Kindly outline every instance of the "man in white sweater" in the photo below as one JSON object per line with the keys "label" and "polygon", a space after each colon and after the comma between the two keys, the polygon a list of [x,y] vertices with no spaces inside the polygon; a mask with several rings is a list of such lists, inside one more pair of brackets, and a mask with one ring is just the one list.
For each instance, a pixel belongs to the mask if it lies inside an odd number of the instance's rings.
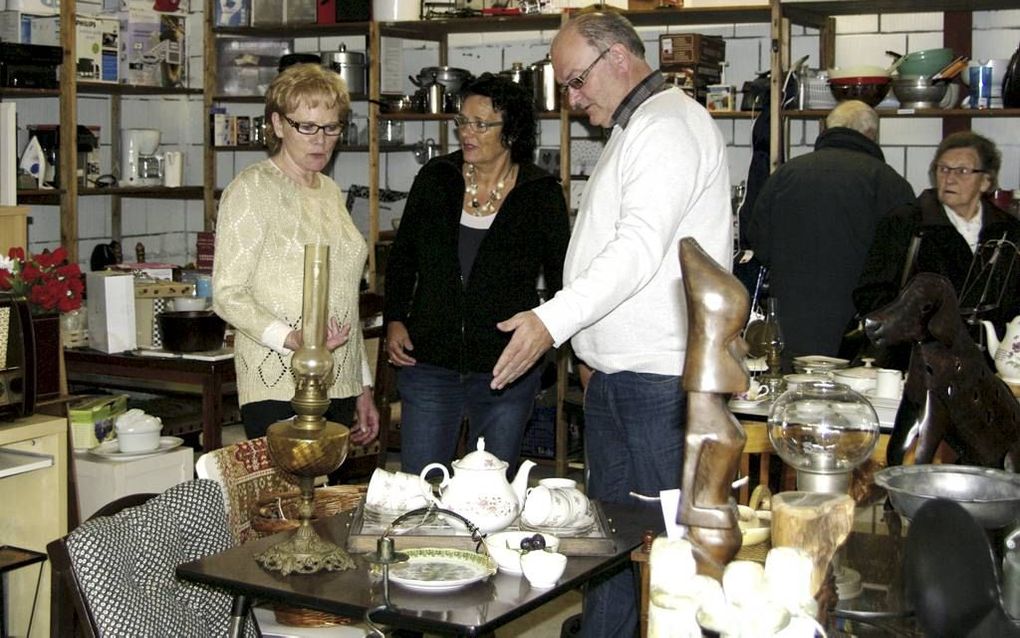
{"label": "man in white sweater", "polygon": [[[706,110],[675,87],[668,89],[661,74],[646,63],[644,46],[630,22],[616,13],[582,13],[567,23],[554,39],[551,50],[554,73],[573,109],[586,111],[591,123],[612,129],[611,136],[585,188],[565,261],[563,289],[544,305],[500,322],[499,329],[515,332],[494,369],[493,388],[503,387],[524,373],[542,353],[569,340],[578,358],[593,371],[585,391],[585,433],[589,496],[605,501],[635,503],[632,492],[657,496],[660,490],[679,487],[683,458],[685,397],[680,383],[687,341],[686,311],[678,254],[679,239],[690,235],[718,262],[728,268],[731,262],[732,232],[728,171],[723,138]],[[637,628],[637,613],[632,576],[624,571],[588,591],[585,598],[582,631],[585,636],[633,636]]]}

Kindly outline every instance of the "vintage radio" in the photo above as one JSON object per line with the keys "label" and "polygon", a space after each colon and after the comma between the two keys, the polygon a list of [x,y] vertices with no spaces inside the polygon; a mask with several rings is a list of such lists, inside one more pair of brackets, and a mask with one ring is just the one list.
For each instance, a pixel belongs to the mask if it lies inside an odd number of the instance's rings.
{"label": "vintage radio", "polygon": [[29,307],[25,299],[10,292],[0,292],[0,380],[0,418],[15,418],[31,415],[34,411],[36,396],[35,340]]}

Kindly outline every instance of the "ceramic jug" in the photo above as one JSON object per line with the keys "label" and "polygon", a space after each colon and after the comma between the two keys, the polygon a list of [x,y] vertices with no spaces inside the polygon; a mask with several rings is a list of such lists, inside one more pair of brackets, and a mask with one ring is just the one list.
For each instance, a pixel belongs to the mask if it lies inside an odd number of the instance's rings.
{"label": "ceramic jug", "polygon": [[1012,382],[1020,383],[1020,315],[1013,318],[1006,327],[1006,333],[1000,342],[998,338],[994,326],[990,321],[985,320],[981,321],[985,329],[989,352],[994,354],[994,361],[996,369],[1001,377]]}
{"label": "ceramic jug", "polygon": [[[467,518],[483,532],[488,533],[503,530],[512,523],[520,511],[525,495],[529,473],[535,462],[528,460],[522,462],[512,482],[508,481],[506,475],[507,463],[485,450],[484,437],[479,437],[476,450],[453,462],[454,474],[450,475],[444,464],[430,463],[419,473],[423,491],[427,497],[440,506],[453,511]],[[433,468],[444,474],[440,486],[440,497],[436,497],[425,477]]]}

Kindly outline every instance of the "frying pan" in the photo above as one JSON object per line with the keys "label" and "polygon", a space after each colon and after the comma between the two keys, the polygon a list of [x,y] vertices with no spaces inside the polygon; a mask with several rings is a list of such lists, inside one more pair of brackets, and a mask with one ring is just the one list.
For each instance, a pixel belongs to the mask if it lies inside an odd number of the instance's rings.
{"label": "frying pan", "polygon": [[925,504],[917,512],[909,529],[903,566],[907,601],[914,609],[919,623],[927,636],[962,638],[1020,638],[1020,629],[1011,622],[1003,609],[992,550],[985,532],[969,513],[959,504],[945,499],[936,499]]}

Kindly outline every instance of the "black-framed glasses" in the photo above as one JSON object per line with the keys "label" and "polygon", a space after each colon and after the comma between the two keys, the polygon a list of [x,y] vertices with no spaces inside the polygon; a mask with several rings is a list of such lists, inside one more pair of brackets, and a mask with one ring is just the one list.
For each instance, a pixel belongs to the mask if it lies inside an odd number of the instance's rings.
{"label": "black-framed glasses", "polygon": [[607,48],[600,53],[598,57],[586,68],[581,73],[574,77],[569,79],[559,87],[562,94],[566,94],[569,89],[580,90],[586,82],[588,76],[599,61],[611,50]]}
{"label": "black-framed glasses", "polygon": [[457,115],[452,118],[455,127],[459,129],[469,127],[474,131],[478,133],[483,133],[491,128],[503,125],[503,121],[490,121],[472,120],[462,115]]}
{"label": "black-framed glasses", "polygon": [[973,174],[979,174],[986,173],[985,169],[980,169],[961,166],[957,167],[948,166],[943,164],[935,164],[935,172],[940,175],[947,176],[951,174],[960,177],[967,177]]}
{"label": "black-framed glasses", "polygon": [[284,115],[283,117],[288,123],[301,134],[310,136],[316,134],[321,130],[327,136],[336,136],[340,135],[344,127],[343,123],[331,123],[323,125],[319,125],[311,122],[297,122]]}

